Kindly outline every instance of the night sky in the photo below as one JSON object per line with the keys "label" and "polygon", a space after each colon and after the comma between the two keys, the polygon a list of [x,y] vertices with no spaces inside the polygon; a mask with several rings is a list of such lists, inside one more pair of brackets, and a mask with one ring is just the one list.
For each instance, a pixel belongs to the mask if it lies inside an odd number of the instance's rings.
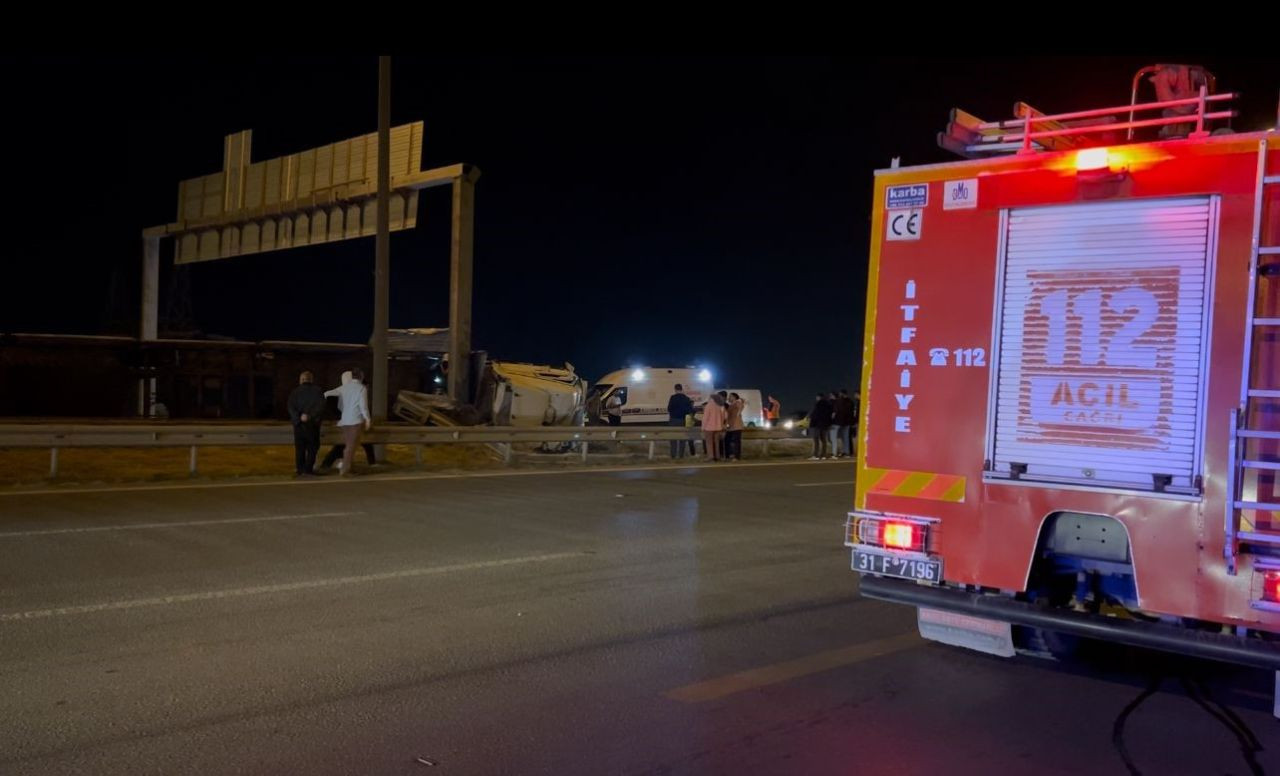
{"label": "night sky", "polygon": [[[572,364],[589,380],[626,365],[711,365],[721,384],[775,391],[788,411],[806,406],[814,391],[855,386],[859,370],[872,172],[898,154],[906,164],[951,160],[933,144],[953,105],[989,119],[1006,118],[1017,99],[1051,112],[1126,104],[1131,74],[1143,64],[1173,60],[1206,64],[1218,77],[1220,90],[1244,91],[1238,130],[1273,125],[1280,71],[1275,62],[1164,54],[1145,57],[920,61],[813,58],[393,58],[392,124],[425,120],[424,168],[465,161],[481,168],[476,211],[474,346],[499,359]],[[6,68],[29,76],[10,80],[5,123],[7,232],[0,332],[136,333],[141,228],[175,220],[177,181],[221,169],[223,135],[251,127],[254,160],[290,153],[376,130],[376,58],[167,58],[147,59],[57,58],[3,60]],[[192,312],[200,331],[239,338],[365,342],[371,330],[373,239],[203,263],[190,269]],[[424,195],[418,230],[392,234],[392,327],[447,325],[449,194],[443,188]],[[160,287],[163,329],[169,273],[166,266]]]}

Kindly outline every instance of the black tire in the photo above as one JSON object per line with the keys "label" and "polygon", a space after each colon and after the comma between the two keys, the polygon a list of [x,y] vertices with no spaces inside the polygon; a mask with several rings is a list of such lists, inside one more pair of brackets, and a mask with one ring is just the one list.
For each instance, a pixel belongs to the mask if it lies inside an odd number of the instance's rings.
{"label": "black tire", "polygon": [[1086,640],[1079,637],[1043,629],[1023,626],[1015,626],[1015,645],[1018,652],[1030,656],[1064,662],[1072,660],[1080,656]]}

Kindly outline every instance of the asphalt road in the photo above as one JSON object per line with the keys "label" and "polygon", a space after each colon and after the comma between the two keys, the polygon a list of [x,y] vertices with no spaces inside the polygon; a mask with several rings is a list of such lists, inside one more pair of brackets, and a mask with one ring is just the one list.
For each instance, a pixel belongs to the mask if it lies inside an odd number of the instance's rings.
{"label": "asphalt road", "polygon": [[859,599],[840,535],[853,490],[851,463],[794,463],[694,468],[387,479],[0,495],[0,774],[992,774],[1202,774],[1280,772],[1280,724],[1271,717],[1271,675],[1129,651],[1074,665],[989,657],[919,641],[910,609]]}

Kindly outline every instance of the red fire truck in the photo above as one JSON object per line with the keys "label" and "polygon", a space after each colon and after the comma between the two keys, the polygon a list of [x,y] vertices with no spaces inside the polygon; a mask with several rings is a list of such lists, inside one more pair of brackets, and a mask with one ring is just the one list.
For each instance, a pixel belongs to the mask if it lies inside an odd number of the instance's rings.
{"label": "red fire truck", "polygon": [[[928,638],[1008,656],[1020,649],[1052,653],[1079,639],[1100,639],[1280,670],[1280,246],[1280,133],[1231,130],[1233,94],[1215,92],[1212,76],[1199,67],[1160,65],[1138,73],[1130,105],[1050,116],[1018,103],[1014,119],[989,123],[957,110],[939,144],[966,157],[965,161],[881,170],[875,177],[862,385],[863,409],[855,501],[845,532],[863,596],[918,606],[920,631]],[[1139,86],[1154,83],[1154,101],[1138,103]]]}

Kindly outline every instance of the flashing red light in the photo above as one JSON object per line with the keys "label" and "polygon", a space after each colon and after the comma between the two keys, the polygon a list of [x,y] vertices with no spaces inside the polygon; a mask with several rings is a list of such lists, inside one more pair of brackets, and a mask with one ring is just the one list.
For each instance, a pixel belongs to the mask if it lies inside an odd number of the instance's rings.
{"label": "flashing red light", "polygon": [[1263,577],[1263,596],[1264,600],[1275,603],[1280,603],[1280,570],[1269,570],[1264,572]]}
{"label": "flashing red light", "polygon": [[[922,530],[919,526],[910,523],[898,522],[882,522],[881,527],[881,544],[886,547],[901,549],[918,549],[922,543],[917,539],[921,536],[918,532]],[[1280,584],[1280,573],[1276,579]]]}
{"label": "flashing red light", "polygon": [[1102,170],[1109,169],[1110,163],[1110,155],[1107,148],[1091,148],[1078,151],[1076,155],[1076,169],[1081,172]]}

